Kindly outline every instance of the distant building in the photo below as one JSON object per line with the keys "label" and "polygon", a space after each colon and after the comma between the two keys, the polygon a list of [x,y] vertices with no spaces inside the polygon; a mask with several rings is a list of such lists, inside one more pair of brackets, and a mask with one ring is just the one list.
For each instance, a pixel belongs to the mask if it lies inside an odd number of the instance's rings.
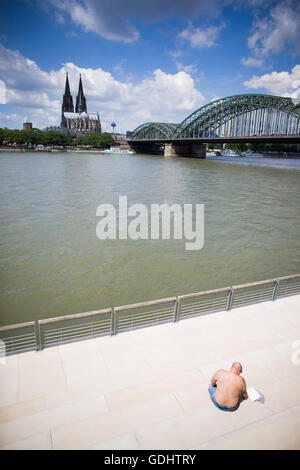
{"label": "distant building", "polygon": [[23,130],[32,130],[32,123],[28,121],[27,117],[25,121],[23,124]]}
{"label": "distant building", "polygon": [[93,132],[101,132],[101,125],[98,113],[88,113],[87,108],[86,99],[83,92],[82,80],[80,74],[78,94],[76,98],[76,106],[74,111],[73,99],[70,90],[68,78],[68,73],[66,76],[65,92],[63,96],[61,122],[61,126],[78,135],[84,135]]}

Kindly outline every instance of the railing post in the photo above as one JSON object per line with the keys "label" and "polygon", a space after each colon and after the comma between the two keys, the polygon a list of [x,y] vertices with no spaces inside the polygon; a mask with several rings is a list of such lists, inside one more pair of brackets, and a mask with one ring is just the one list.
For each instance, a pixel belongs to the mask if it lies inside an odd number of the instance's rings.
{"label": "railing post", "polygon": [[233,298],[234,292],[233,287],[228,293],[227,306],[226,310],[228,311],[231,310]]}
{"label": "railing post", "polygon": [[36,351],[38,351],[42,350],[41,337],[40,326],[38,321],[36,321],[35,324],[35,328],[36,346]]}
{"label": "railing post", "polygon": [[279,280],[275,280],[274,283],[274,287],[272,297],[272,301],[275,301],[277,297],[277,294],[279,286],[279,282],[280,282]]}
{"label": "railing post", "polygon": [[174,322],[178,322],[179,321],[180,309],[180,300],[177,298],[174,303]]}
{"label": "railing post", "polygon": [[111,336],[113,336],[117,334],[117,312],[115,308],[114,307],[112,311],[111,326]]}

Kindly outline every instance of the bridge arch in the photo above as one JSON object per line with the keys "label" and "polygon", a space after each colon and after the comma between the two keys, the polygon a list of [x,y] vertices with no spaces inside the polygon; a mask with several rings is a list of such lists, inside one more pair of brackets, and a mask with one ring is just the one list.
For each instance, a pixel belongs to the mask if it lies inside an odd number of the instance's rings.
{"label": "bridge arch", "polygon": [[131,140],[182,139],[186,138],[209,137],[251,136],[258,135],[277,135],[300,134],[300,106],[298,102],[290,98],[284,97],[260,94],[240,94],[219,99],[203,106],[191,114],[179,124],[161,123],[152,122],[143,124],[135,129],[132,134]]}
{"label": "bridge arch", "polygon": [[216,100],[202,107],[191,114],[178,126],[174,135],[176,138],[220,136],[239,136],[264,135],[293,134],[299,132],[299,126],[300,112],[299,105],[295,104],[291,98],[281,97],[269,95],[255,94],[244,94],[226,97]]}
{"label": "bridge arch", "polygon": [[167,139],[172,137],[176,131],[178,124],[167,123],[155,122],[149,122],[141,125],[134,130],[131,136],[131,140],[149,139],[153,140],[160,139]]}

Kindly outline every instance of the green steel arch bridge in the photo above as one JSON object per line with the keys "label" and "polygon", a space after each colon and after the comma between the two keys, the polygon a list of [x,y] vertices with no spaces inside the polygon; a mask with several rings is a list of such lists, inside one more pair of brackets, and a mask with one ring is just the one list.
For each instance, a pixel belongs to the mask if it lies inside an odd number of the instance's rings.
{"label": "green steel arch bridge", "polygon": [[145,153],[156,153],[154,149],[164,148],[165,154],[176,155],[190,154],[205,157],[204,144],[215,142],[223,143],[230,142],[261,142],[300,143],[300,100],[284,97],[259,94],[240,94],[219,99],[203,106],[191,114],[179,124],[173,123],[151,122],[145,123],[137,127],[132,133],[129,139],[129,143],[132,148]]}

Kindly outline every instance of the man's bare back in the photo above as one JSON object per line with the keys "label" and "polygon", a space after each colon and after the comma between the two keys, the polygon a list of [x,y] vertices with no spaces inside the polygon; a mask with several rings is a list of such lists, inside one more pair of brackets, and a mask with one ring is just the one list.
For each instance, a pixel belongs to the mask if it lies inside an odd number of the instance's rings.
{"label": "man's bare back", "polygon": [[229,371],[222,369],[218,370],[213,376],[211,380],[211,386],[216,388],[215,395],[215,399],[218,404],[225,407],[234,407],[238,404],[241,397],[246,400],[248,397],[246,389],[246,383],[244,379],[239,375],[242,371],[242,367],[240,363],[234,362],[231,367]]}

